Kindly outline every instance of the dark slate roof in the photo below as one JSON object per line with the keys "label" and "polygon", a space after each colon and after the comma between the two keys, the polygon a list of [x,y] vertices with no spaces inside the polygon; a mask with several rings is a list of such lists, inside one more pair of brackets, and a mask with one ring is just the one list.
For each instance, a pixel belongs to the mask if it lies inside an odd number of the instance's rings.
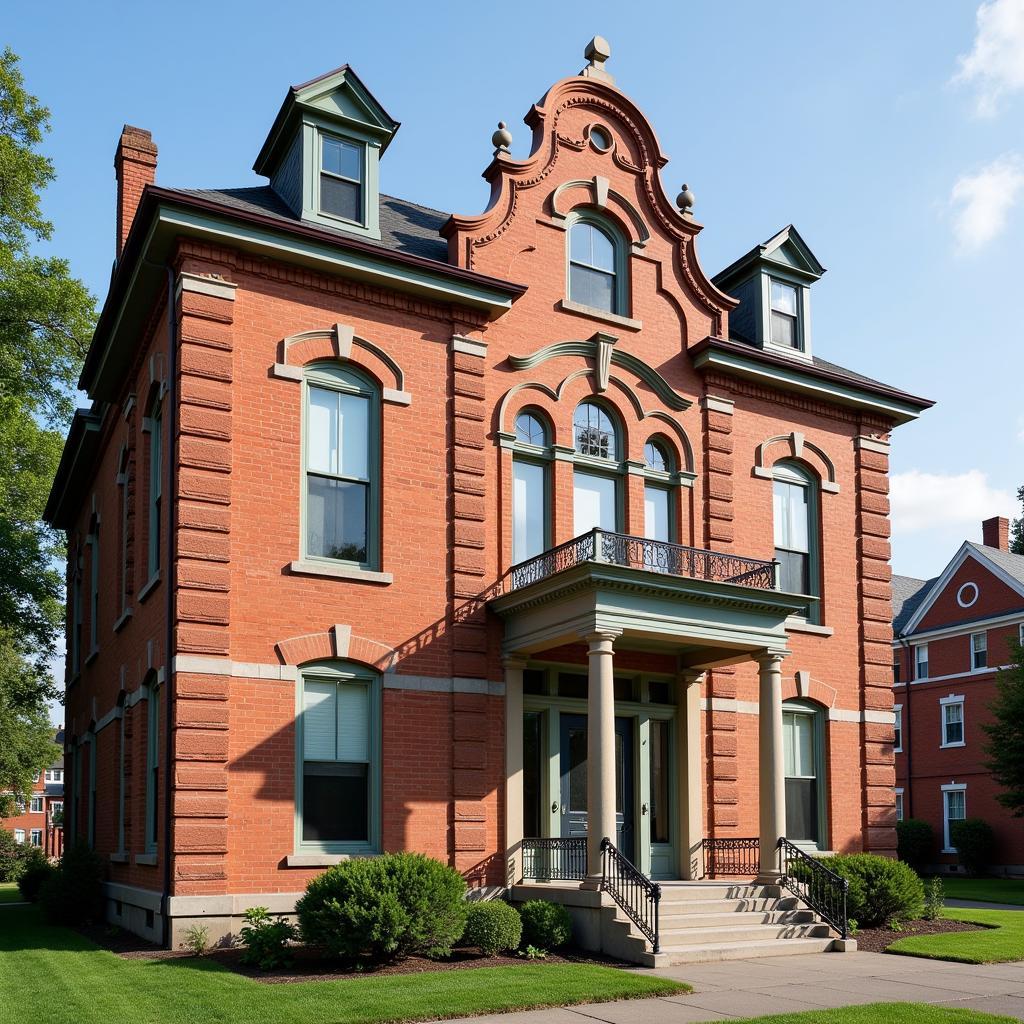
{"label": "dark slate roof", "polygon": [[969,547],[973,548],[993,562],[1006,573],[1022,584],[1024,584],[1024,555],[1014,554],[1000,549],[971,542],[968,542]]}
{"label": "dark slate roof", "polygon": [[[380,240],[371,239],[318,223],[318,229],[335,233],[342,239],[355,237],[387,249],[448,264],[448,242],[439,235],[440,229],[449,218],[449,214],[393,197],[380,194]],[[175,189],[171,191],[223,205],[227,210],[252,213],[279,219],[284,223],[297,224],[301,221],[269,185],[228,189]]]}
{"label": "dark slate roof", "polygon": [[892,595],[893,627],[894,635],[899,636],[908,622],[930,591],[937,578],[923,580],[894,574],[892,578]]}

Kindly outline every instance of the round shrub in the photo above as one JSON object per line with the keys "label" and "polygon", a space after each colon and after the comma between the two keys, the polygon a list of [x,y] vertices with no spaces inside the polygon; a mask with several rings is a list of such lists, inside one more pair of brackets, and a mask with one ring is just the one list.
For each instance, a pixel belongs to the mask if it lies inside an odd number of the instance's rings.
{"label": "round shrub", "polygon": [[103,859],[84,842],[80,841],[73,846],[65,849],[59,868],[43,880],[39,893],[39,901],[47,918],[54,923],[75,925],[90,921],[102,921],[105,866]]}
{"label": "round shrub", "polygon": [[23,899],[29,902],[36,902],[42,886],[47,879],[56,873],[57,869],[51,865],[43,853],[37,847],[31,847],[32,854],[25,858],[24,866],[21,876],[18,880],[18,888]]}
{"label": "round shrub", "polygon": [[995,842],[993,828],[981,818],[968,818],[950,822],[950,843],[956,848],[960,862],[970,874],[979,875],[987,874],[992,864]]}
{"label": "round shrub", "polygon": [[13,832],[5,828],[0,823],[0,882],[14,882],[19,879],[24,867],[24,845],[16,840]]}
{"label": "round shrub", "polygon": [[905,863],[873,854],[853,854],[827,858],[822,863],[849,881],[847,916],[856,920],[861,928],[879,927],[893,920],[903,921],[920,918],[924,908],[924,886],[917,874]]}
{"label": "round shrub", "polygon": [[421,854],[399,853],[368,859],[356,859],[335,866],[310,881],[296,906],[302,939],[330,955],[347,958],[368,955],[377,960],[390,960],[412,955],[447,956],[462,935],[467,917],[466,883],[456,870]]}
{"label": "round shrub", "polygon": [[907,863],[919,873],[932,857],[935,845],[934,832],[930,823],[923,820],[910,818],[896,823],[898,859]]}
{"label": "round shrub", "polygon": [[571,937],[572,927],[570,916],[566,906],[544,900],[532,900],[522,904],[519,910],[522,921],[522,942],[524,946],[533,946],[539,949],[548,950],[558,949],[568,943]]}
{"label": "round shrub", "polygon": [[476,901],[469,904],[465,928],[460,945],[479,948],[481,952],[488,956],[494,956],[501,952],[518,948],[522,934],[522,923],[519,915],[513,907],[499,899],[489,901]]}

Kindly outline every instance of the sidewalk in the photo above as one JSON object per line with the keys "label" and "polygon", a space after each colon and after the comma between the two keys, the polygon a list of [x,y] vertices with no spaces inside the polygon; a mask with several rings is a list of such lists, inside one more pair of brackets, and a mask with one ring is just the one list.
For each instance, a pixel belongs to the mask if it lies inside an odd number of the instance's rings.
{"label": "sidewalk", "polygon": [[982,909],[1018,911],[1024,911],[1024,906],[1016,904],[1011,904],[947,898],[944,901],[944,906],[951,908]]}
{"label": "sidewalk", "polygon": [[472,1018],[474,1024],[590,1024],[595,1021],[611,1024],[686,1024],[878,1002],[905,1001],[967,1008],[1024,1018],[1024,962],[975,966],[892,955],[859,952],[848,954],[814,954],[655,969],[652,973],[692,983],[695,993],[664,998],[624,1001]]}

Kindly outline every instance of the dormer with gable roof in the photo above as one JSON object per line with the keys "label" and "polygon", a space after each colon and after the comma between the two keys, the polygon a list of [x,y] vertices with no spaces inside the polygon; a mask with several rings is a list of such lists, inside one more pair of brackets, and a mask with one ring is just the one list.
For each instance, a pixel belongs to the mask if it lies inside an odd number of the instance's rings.
{"label": "dormer with gable roof", "polygon": [[351,67],[346,65],[310,81],[290,88],[252,169],[270,179],[271,187],[298,217],[375,239],[381,239],[379,220],[379,160],[400,126],[368,90]]}
{"label": "dormer with gable roof", "polygon": [[788,225],[767,241],[755,247],[713,278],[715,285],[738,299],[740,304],[730,315],[730,332],[736,339],[763,349],[810,361],[812,353],[811,341],[810,286],[824,274],[825,270],[793,225]]}

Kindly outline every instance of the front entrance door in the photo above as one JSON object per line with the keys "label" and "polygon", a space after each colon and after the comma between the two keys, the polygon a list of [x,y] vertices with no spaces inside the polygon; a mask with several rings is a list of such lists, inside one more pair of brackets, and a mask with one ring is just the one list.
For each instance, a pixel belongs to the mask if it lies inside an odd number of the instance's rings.
{"label": "front entrance door", "polygon": [[[561,832],[562,837],[587,836],[587,715],[560,714]],[[631,860],[635,859],[633,739],[633,719],[616,716],[615,723],[616,820],[615,845]]]}

